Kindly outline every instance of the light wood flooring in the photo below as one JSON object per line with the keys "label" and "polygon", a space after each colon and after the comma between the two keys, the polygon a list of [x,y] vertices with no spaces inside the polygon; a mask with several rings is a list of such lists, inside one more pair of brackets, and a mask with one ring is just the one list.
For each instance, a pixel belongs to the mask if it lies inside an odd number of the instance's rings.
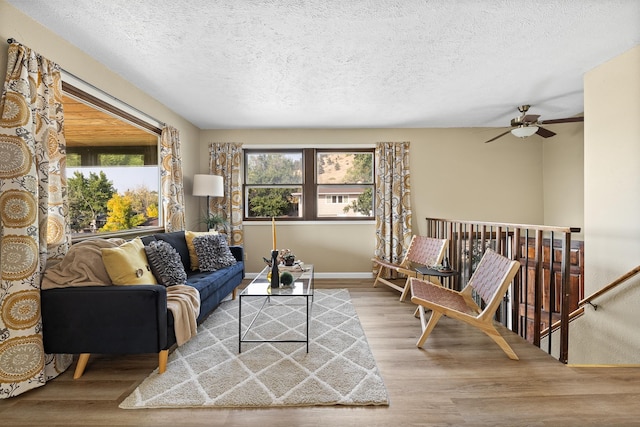
{"label": "light wood flooring", "polygon": [[580,368],[563,365],[508,331],[500,329],[522,360],[512,362],[492,341],[477,330],[447,318],[442,319],[422,349],[414,347],[420,333],[419,320],[413,317],[414,304],[398,302],[399,294],[384,286],[372,288],[372,280],[315,280],[318,288],[348,288],[389,393],[390,405],[382,407],[309,407],[278,409],[184,409],[122,410],[117,405],[156,367],[157,355],[92,356],[83,377],[77,381],[72,379],[73,367],[46,385],[15,398],[0,400],[0,426],[9,426],[271,426],[636,426],[640,425],[640,368]]}

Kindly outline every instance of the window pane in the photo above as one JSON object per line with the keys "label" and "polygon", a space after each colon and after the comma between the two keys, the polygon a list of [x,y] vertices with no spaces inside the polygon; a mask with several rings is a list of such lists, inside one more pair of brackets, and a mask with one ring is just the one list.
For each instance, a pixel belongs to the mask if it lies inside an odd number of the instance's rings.
{"label": "window pane", "polygon": [[255,218],[284,217],[302,217],[302,187],[247,187],[246,213],[246,217]]}
{"label": "window pane", "polygon": [[286,184],[303,184],[302,161],[302,152],[284,152],[280,153],[270,152],[262,152],[260,153],[247,153],[246,158],[246,183],[250,185],[256,185],[265,184],[269,185]]}
{"label": "window pane", "polygon": [[317,211],[318,217],[348,217],[369,216],[373,216],[373,188],[369,185],[323,185],[318,186]]}
{"label": "window pane", "polygon": [[98,164],[104,166],[144,166],[144,154],[137,154],[133,155],[129,154],[98,154]]}
{"label": "window pane", "polygon": [[138,127],[118,116],[108,113],[78,99],[64,95],[63,100],[65,111],[65,134],[67,145],[67,165],[66,169],[71,227],[74,234],[108,232],[159,226],[159,197],[158,134]]}
{"label": "window pane", "polygon": [[318,152],[316,157],[317,159],[316,171],[318,184],[373,184],[373,153],[325,152]]}
{"label": "window pane", "polygon": [[79,154],[75,153],[67,153],[66,159],[66,163],[67,167],[76,167],[81,165],[81,157]]}

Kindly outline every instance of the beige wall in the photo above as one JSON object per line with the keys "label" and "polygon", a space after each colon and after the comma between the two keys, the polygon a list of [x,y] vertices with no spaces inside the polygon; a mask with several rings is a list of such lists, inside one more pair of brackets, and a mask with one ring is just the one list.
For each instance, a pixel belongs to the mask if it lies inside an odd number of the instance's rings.
{"label": "beige wall", "polygon": [[[626,53],[592,70],[585,75],[585,110],[584,179],[585,265],[585,292],[589,295],[640,264],[640,121],[636,118],[640,117],[640,45]],[[597,312],[587,306],[585,316],[571,324],[569,362],[579,364],[640,364],[640,330],[638,326],[638,307],[640,303],[640,278],[636,277],[612,292],[594,301],[599,305]]]}
{"label": "beige wall", "polygon": [[198,200],[191,196],[191,177],[195,173],[194,166],[198,164],[198,151],[199,129],[154,99],[126,81],[60,37],[51,32],[4,1],[0,0],[0,69],[4,75],[7,65],[7,39],[14,38],[50,60],[59,64],[62,68],[113,96],[159,120],[175,127],[180,131],[186,192],[187,223],[197,222],[195,214],[198,208]]}
{"label": "beige wall", "polygon": [[[558,136],[546,139],[543,143],[543,165],[544,225],[575,227],[584,228],[584,123],[570,123],[568,124],[559,124],[545,127],[556,132]],[[571,237],[583,240],[582,232]]]}
{"label": "beige wall", "polygon": [[[544,218],[542,195],[542,145],[539,139],[521,140],[510,135],[490,144],[484,144],[485,140],[498,133],[496,129],[358,129],[304,130],[289,129],[285,130],[209,130],[201,132],[200,169],[205,171],[208,166],[208,145],[212,142],[241,142],[248,147],[262,146],[279,147],[288,145],[321,147],[326,146],[374,146],[377,141],[411,141],[411,171],[413,228],[417,234],[426,232],[425,217],[525,223],[541,223]],[[346,224],[311,223],[302,225],[278,224],[278,246],[290,248],[304,261],[315,263],[317,273],[333,273],[363,275],[371,270],[370,259],[374,251],[374,223]],[[270,251],[270,224],[245,226],[245,249],[247,253],[247,270],[251,273],[258,271],[264,264],[261,259]]]}

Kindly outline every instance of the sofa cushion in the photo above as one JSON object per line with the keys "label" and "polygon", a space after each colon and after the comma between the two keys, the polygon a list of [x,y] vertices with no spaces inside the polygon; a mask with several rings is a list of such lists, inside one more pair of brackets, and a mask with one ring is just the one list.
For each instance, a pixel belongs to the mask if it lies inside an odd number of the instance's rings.
{"label": "sofa cushion", "polygon": [[178,232],[158,233],[154,235],[155,239],[165,241],[173,246],[176,250],[180,256],[183,266],[186,271],[191,271],[191,264],[188,247],[187,248],[186,236],[184,231],[176,231]]}
{"label": "sofa cushion", "polygon": [[214,231],[212,232],[203,232],[185,231],[184,233],[187,247],[190,261],[190,266],[192,271],[195,271],[199,269],[199,263],[198,258],[193,242],[194,238],[198,236],[211,235],[217,235],[218,233]]}
{"label": "sofa cushion", "polygon": [[151,270],[144,249],[144,245],[140,238],[136,238],[115,248],[102,248],[101,251],[103,262],[106,270],[111,280],[114,285],[158,284]]}
{"label": "sofa cushion", "polygon": [[194,238],[193,243],[197,254],[200,271],[215,271],[232,265],[236,263],[236,259],[232,254],[229,248],[226,240],[226,236],[220,235],[203,235]]}
{"label": "sofa cushion", "polygon": [[[203,303],[225,285],[228,281],[240,276],[239,282],[241,281],[241,277],[244,267],[244,263],[239,261],[235,264],[226,268],[212,272],[203,272],[199,271],[188,274],[187,284],[196,288],[200,293],[200,298]],[[221,295],[221,298],[227,295]]]}
{"label": "sofa cushion", "polygon": [[144,249],[152,272],[159,284],[166,286],[185,284],[187,276],[180,256],[174,247],[166,241],[161,240],[157,240],[149,243]]}

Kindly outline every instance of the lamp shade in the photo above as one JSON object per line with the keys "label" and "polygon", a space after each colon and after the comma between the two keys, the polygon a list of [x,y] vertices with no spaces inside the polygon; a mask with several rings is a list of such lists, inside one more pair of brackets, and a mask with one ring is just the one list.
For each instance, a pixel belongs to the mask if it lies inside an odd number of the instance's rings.
{"label": "lamp shade", "polygon": [[537,127],[539,126],[520,126],[511,130],[512,134],[518,137],[523,138],[531,136],[537,132],[539,128]]}
{"label": "lamp shade", "polygon": [[193,189],[193,196],[203,196],[220,197],[224,196],[223,176],[204,174],[194,174]]}

